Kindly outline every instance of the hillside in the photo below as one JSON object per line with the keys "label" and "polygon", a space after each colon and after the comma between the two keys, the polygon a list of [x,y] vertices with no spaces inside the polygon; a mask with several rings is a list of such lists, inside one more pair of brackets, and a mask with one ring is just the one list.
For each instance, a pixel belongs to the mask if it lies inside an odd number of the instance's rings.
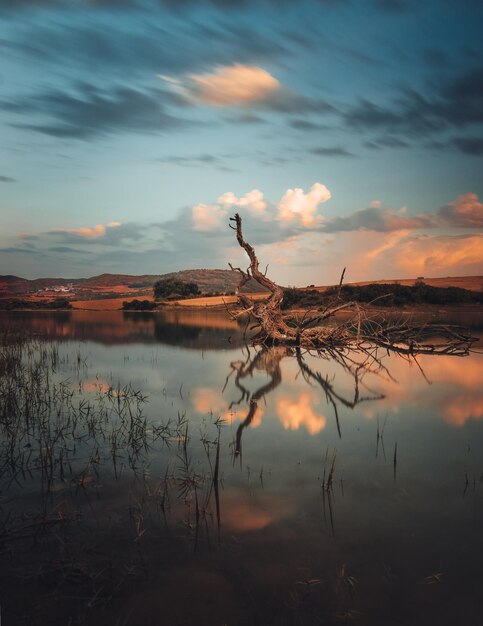
{"label": "hillside", "polygon": [[[30,280],[15,276],[0,276],[0,297],[6,297],[22,295],[35,295],[39,291],[48,289],[53,290],[60,287],[71,286],[72,295],[79,297],[93,296],[91,297],[109,296],[110,293],[118,295],[122,293],[133,297],[139,292],[151,290],[157,280],[174,277],[185,282],[195,282],[203,293],[235,291],[238,281],[238,274],[230,270],[210,269],[194,269],[155,275],[103,274],[86,278],[76,279],[54,278],[42,278]],[[254,281],[250,281],[244,289],[248,292],[259,292],[263,289]]]}
{"label": "hillside", "polygon": [[[0,276],[0,298],[22,297],[34,300],[50,300],[60,296],[77,302],[98,301],[102,299],[131,299],[139,297],[146,298],[152,296],[152,287],[157,280],[173,277],[186,282],[195,282],[203,293],[229,293],[235,290],[238,280],[238,275],[230,270],[212,269],[194,269],[155,275],[105,274],[79,279],[53,278],[42,278],[31,280],[12,275]],[[424,278],[425,284],[432,287],[456,287],[476,292],[482,292],[483,276],[467,276],[463,277]],[[370,284],[412,286],[418,279],[401,279],[399,280],[384,280],[353,283],[347,283],[346,286],[364,286]],[[254,280],[245,286],[244,291],[250,293],[259,293],[263,290]],[[323,292],[330,288],[326,286],[310,287],[305,288]]]}

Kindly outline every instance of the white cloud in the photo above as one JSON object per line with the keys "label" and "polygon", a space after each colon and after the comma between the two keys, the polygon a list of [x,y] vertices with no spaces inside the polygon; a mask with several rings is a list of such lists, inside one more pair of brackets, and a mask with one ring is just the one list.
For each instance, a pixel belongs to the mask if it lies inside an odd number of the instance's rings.
{"label": "white cloud", "polygon": [[228,207],[246,207],[255,215],[260,215],[264,214],[267,205],[262,192],[256,189],[253,189],[240,198],[238,198],[231,192],[226,192],[218,198],[218,202],[222,205]]}
{"label": "white cloud", "polygon": [[227,215],[229,209],[234,207],[247,209],[253,217],[261,219],[265,222],[277,222],[285,227],[292,225],[297,226],[301,224],[307,228],[322,224],[322,217],[316,215],[317,207],[331,198],[331,194],[325,185],[316,182],[306,195],[301,188],[288,189],[276,208],[272,203],[271,208],[264,198],[264,193],[257,189],[253,189],[239,198],[231,191],[226,192],[218,197],[217,203],[211,204],[196,204],[192,209],[193,226],[195,231],[208,231],[218,229]]}
{"label": "white cloud", "polygon": [[328,201],[331,197],[331,193],[325,185],[319,183],[315,183],[306,195],[302,188],[287,189],[278,206],[278,215],[281,222],[286,224],[290,224],[299,221],[306,227],[313,227],[317,221],[321,221],[320,217],[315,215],[319,204]]}

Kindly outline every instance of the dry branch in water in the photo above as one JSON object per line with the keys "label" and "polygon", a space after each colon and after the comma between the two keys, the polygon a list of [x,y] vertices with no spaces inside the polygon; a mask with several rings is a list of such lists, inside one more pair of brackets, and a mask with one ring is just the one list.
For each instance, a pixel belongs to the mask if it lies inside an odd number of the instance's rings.
{"label": "dry branch in water", "polygon": [[[242,220],[239,213],[229,220],[236,224],[229,226],[235,231],[238,243],[245,250],[250,262],[248,269],[234,268],[230,263],[230,268],[240,274],[240,280],[236,291],[238,310],[231,313],[235,318],[246,313],[252,318],[258,331],[252,339],[252,343],[262,345],[289,345],[301,347],[311,350],[319,350],[349,348],[364,348],[372,344],[406,355],[425,354],[451,354],[463,356],[467,354],[476,339],[466,334],[455,327],[428,324],[416,326],[383,318],[371,318],[364,307],[355,302],[340,302],[340,291],[345,271],[345,267],[342,274],[336,298],[326,309],[316,315],[297,322],[282,312],[281,307],[284,296],[283,289],[260,271],[258,259],[254,249],[244,238],[242,230]],[[264,301],[253,301],[240,291],[247,282],[252,278],[271,293]],[[351,309],[353,313],[349,320],[335,324],[327,324],[341,309]]]}

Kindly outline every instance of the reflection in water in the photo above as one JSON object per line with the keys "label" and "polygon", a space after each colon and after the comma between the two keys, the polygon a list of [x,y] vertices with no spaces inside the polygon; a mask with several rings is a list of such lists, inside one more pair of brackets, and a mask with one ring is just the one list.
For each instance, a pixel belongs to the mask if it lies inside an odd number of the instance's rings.
{"label": "reflection in water", "polygon": [[0,326],[15,334],[22,334],[26,327],[33,336],[46,340],[67,340],[94,341],[107,345],[123,345],[133,343],[161,343],[199,350],[228,349],[244,345],[243,328],[223,313],[189,310],[168,309],[159,312],[93,311],[65,311],[53,313],[48,311],[0,311]]}
{"label": "reflection in water", "polygon": [[[253,354],[248,350],[246,361],[234,361],[230,363],[231,371],[226,378],[224,391],[230,379],[234,373],[234,384],[240,392],[240,397],[229,404],[229,410],[245,401],[248,402],[248,413],[238,428],[236,436],[235,455],[241,455],[243,430],[249,426],[259,424],[261,417],[259,401],[278,387],[282,381],[281,361],[285,358],[295,359],[303,379],[310,385],[314,383],[322,389],[326,402],[331,405],[335,417],[339,438],[341,434],[338,405],[353,409],[362,402],[384,399],[384,395],[372,392],[363,381],[367,375],[389,374],[376,352],[361,351],[358,353],[342,351],[331,351],[329,356],[317,355],[319,361],[326,361],[337,365],[343,374],[352,379],[353,391],[351,395],[343,394],[337,390],[335,380],[323,375],[309,366],[300,348],[274,347],[265,347]],[[279,396],[277,400],[277,413],[284,428],[295,430],[304,425],[310,434],[316,434],[325,428],[326,422],[325,416],[314,411],[309,394],[302,390],[295,399],[285,394]],[[269,381],[261,385],[254,391],[250,391],[244,384],[244,380],[252,377],[256,371],[263,371],[268,375]],[[361,396],[361,389],[369,394]]]}
{"label": "reflection in water", "polygon": [[0,347],[0,603],[9,623],[42,626],[53,623],[149,625],[154,624],[227,624],[334,625],[354,621],[365,626],[400,624],[478,624],[481,618],[483,486],[482,354],[462,358],[419,356],[417,361],[390,354],[346,353],[325,358],[280,348],[251,351],[237,347],[238,327],[230,320],[207,319],[205,315],[176,317],[94,313],[44,314],[24,314],[14,323],[43,337],[22,347]]}
{"label": "reflection in water", "polygon": [[296,401],[288,395],[282,395],[277,400],[277,413],[280,420],[285,429],[296,430],[303,425],[311,435],[315,435],[325,428],[327,420],[324,415],[317,414],[312,407],[312,401],[307,391],[301,391]]}

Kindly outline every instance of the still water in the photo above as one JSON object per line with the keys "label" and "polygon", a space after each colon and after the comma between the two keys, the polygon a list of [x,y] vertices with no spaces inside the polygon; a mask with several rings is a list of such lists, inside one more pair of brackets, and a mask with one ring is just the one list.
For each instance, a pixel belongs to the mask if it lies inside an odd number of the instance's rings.
{"label": "still water", "polygon": [[[367,355],[349,353],[332,358],[292,353],[280,348],[262,351],[246,347],[241,326],[220,313],[173,311],[154,314],[74,311],[4,313],[0,318],[0,329],[31,338],[15,356],[5,348],[0,381],[0,600],[4,624],[236,625],[305,624],[456,624],[465,626],[482,625],[483,487],[483,356],[476,351],[467,357],[421,356],[416,361],[385,353],[367,362]],[[14,365],[14,357],[22,362],[22,371]]]}

